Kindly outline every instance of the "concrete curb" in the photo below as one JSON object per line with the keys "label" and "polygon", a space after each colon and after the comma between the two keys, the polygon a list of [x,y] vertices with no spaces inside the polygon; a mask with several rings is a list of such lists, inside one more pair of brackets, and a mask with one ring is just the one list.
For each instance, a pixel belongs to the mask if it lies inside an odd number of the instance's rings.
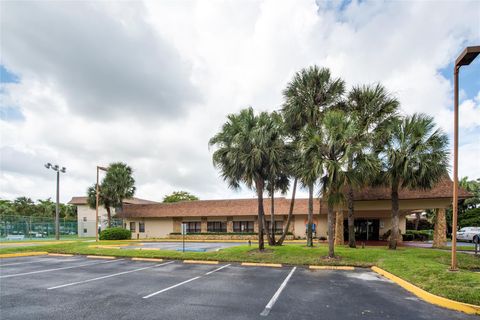
{"label": "concrete curb", "polygon": [[32,252],[11,253],[7,254],[0,254],[0,258],[9,258],[20,257],[33,256],[46,255],[49,253],[47,252],[36,252],[32,251]]}
{"label": "concrete curb", "polygon": [[66,257],[71,257],[75,255],[72,254],[68,254],[52,253],[48,253],[48,256]]}
{"label": "concrete curb", "polygon": [[310,264],[309,269],[316,270],[346,270],[350,271],[355,270],[355,267],[351,266],[325,266],[311,265]]}
{"label": "concrete curb", "polygon": [[91,255],[87,255],[86,258],[97,259],[116,259],[116,257],[114,256],[103,256]]}
{"label": "concrete curb", "polygon": [[284,265],[280,264],[266,263],[258,263],[244,262],[240,264],[243,266],[256,266],[269,267],[273,267],[280,268]]}
{"label": "concrete curb", "polygon": [[157,262],[163,262],[164,260],[160,258],[139,258],[135,257],[130,260],[135,261],[140,261]]}
{"label": "concrete curb", "polygon": [[473,314],[480,315],[480,306],[459,302],[435,295],[428,292],[398,277],[378,267],[374,266],[370,268],[375,272],[391,280],[413,294],[429,303],[443,307],[449,309],[463,312],[469,314]]}
{"label": "concrete curb", "polygon": [[200,260],[184,260],[183,263],[190,264],[219,264],[219,261]]}

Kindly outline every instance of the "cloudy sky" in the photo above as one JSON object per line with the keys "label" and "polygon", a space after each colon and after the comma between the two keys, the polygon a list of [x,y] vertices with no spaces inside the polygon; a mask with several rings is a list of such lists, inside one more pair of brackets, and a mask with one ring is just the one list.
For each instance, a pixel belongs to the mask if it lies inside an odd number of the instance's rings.
{"label": "cloudy sky", "polygon": [[[278,109],[282,102],[281,91],[297,70],[313,64],[329,67],[334,75],[344,78],[348,85],[381,82],[400,99],[404,113],[424,112],[434,116],[439,126],[452,137],[453,101],[452,62],[465,45],[480,45],[480,1],[474,1],[332,1],[173,1],[85,2],[76,1],[60,2],[0,2],[0,73],[0,147],[1,167],[0,198],[12,199],[24,195],[34,199],[55,197],[55,173],[43,167],[44,163],[51,162],[67,167],[67,173],[61,177],[61,201],[67,201],[73,196],[84,195],[87,187],[95,182],[95,166],[123,160],[134,168],[138,197],[159,201],[172,190],[187,190],[205,199],[255,196],[248,189],[237,192],[228,189],[213,167],[207,143],[229,114],[251,105],[260,111]],[[460,175],[480,178],[480,58],[461,71]]]}

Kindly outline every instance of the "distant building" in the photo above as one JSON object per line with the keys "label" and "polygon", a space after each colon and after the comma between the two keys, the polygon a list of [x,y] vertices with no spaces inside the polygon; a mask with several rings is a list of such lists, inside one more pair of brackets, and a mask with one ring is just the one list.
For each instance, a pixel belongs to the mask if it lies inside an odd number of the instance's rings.
{"label": "distant building", "polygon": [[[87,197],[73,197],[68,203],[77,207],[78,235],[80,237],[96,237],[95,227],[96,217],[96,212],[95,208],[90,208],[87,202]],[[98,210],[99,218],[99,226],[101,230],[105,229],[108,225],[107,212],[103,206],[99,206]],[[130,205],[135,204],[153,204],[157,203],[157,202],[135,198],[127,199],[123,201],[124,205],[126,204]],[[116,213],[114,208],[111,208],[111,213],[113,219]]]}

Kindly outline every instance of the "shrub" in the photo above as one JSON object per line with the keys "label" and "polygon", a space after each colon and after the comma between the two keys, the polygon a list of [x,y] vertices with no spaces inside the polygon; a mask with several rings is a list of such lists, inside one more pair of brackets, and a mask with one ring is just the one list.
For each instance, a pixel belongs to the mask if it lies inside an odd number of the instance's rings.
{"label": "shrub", "polygon": [[409,237],[409,238],[413,237],[412,241],[413,240],[422,241],[432,240],[433,238],[433,230],[417,230],[419,231],[413,230],[407,230],[405,235]]}
{"label": "shrub", "polygon": [[126,229],[115,227],[117,228],[108,228],[100,232],[100,240],[127,240],[131,239],[131,231]]}

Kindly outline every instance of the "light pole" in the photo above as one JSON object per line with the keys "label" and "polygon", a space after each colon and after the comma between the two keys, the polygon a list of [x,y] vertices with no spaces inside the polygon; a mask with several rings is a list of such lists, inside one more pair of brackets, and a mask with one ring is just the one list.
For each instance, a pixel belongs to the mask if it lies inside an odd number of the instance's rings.
{"label": "light pole", "polygon": [[452,228],[452,237],[451,266],[450,271],[457,271],[456,246],[457,221],[458,209],[458,135],[459,101],[459,88],[458,83],[459,71],[461,66],[468,65],[480,54],[480,46],[472,46],[470,47],[466,47],[456,60],[454,68],[454,142],[453,177],[453,197]]}
{"label": "light pole", "polygon": [[99,231],[98,233],[99,225],[98,209],[99,203],[99,172],[100,170],[107,171],[107,168],[99,166],[97,166],[96,177],[96,223],[95,227],[96,229],[96,242],[100,241],[99,240]]}
{"label": "light pole", "polygon": [[50,163],[48,163],[44,165],[47,169],[51,169],[55,171],[56,171],[57,175],[56,194],[56,204],[55,225],[55,236],[56,240],[60,240],[60,236],[59,215],[59,182],[60,172],[65,173],[67,168],[63,167],[59,168],[59,165],[53,165]]}

